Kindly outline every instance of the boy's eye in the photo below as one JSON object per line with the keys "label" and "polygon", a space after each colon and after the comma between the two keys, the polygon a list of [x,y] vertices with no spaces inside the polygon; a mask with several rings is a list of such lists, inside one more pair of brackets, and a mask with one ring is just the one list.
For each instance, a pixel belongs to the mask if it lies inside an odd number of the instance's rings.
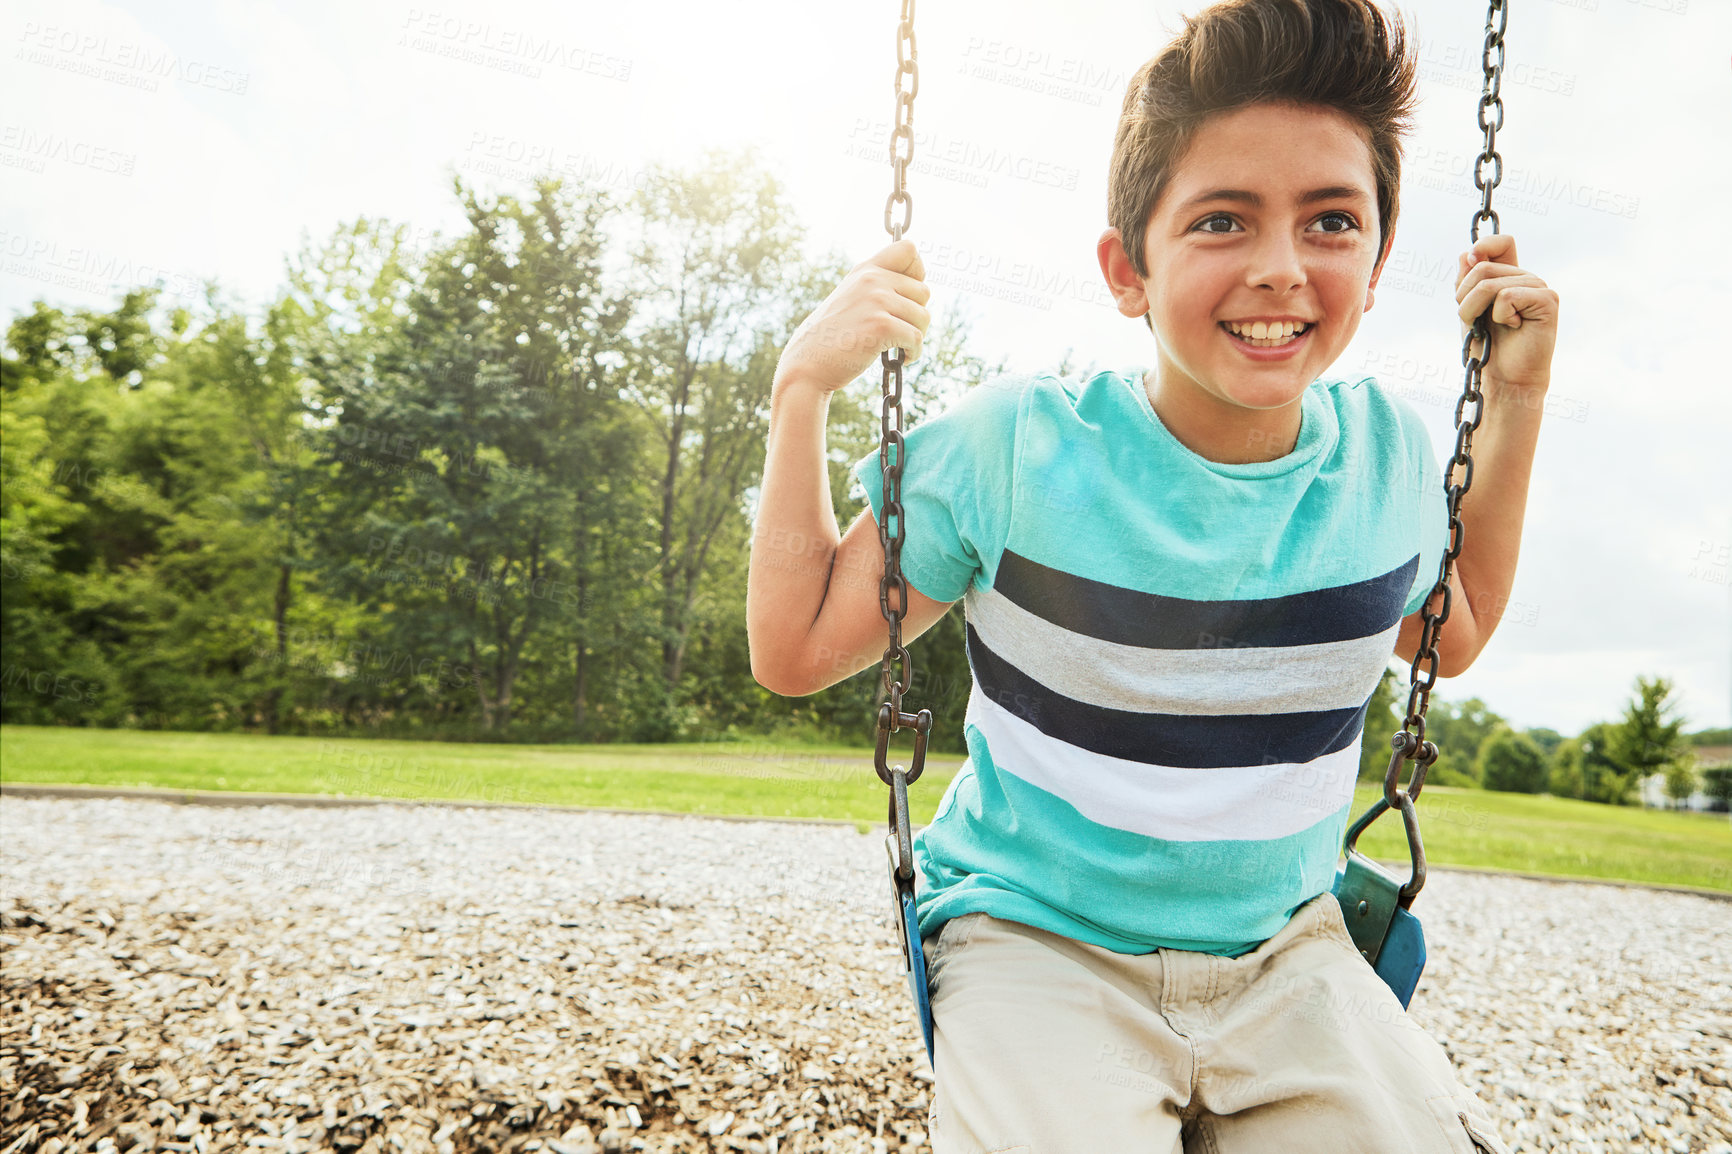
{"label": "boy's eye", "polygon": [[[1235,223],[1232,217],[1226,214],[1213,214],[1200,220],[1193,228],[1197,231],[1223,233],[1230,231]],[[1222,228],[1212,227],[1218,224],[1228,226]]]}
{"label": "boy's eye", "polygon": [[1314,223],[1318,225],[1327,225],[1333,223],[1341,227],[1325,227],[1320,230],[1327,233],[1339,233],[1358,229],[1357,221],[1348,213],[1339,211],[1334,211],[1325,214]]}

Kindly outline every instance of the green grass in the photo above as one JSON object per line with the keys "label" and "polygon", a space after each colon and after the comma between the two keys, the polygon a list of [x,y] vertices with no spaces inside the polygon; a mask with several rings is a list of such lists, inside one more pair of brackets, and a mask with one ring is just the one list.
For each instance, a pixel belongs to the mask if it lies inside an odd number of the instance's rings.
{"label": "green grass", "polygon": [[[1427,860],[1433,864],[1495,869],[1569,877],[1599,878],[1732,892],[1732,823],[1725,814],[1689,813],[1603,805],[1554,797],[1425,786],[1417,803]],[[1399,814],[1387,813],[1361,838],[1359,849],[1379,860],[1406,860],[1406,842]],[[1359,814],[1380,795],[1381,787],[1360,786],[1354,812]]]}
{"label": "green grass", "polygon": [[[766,817],[809,817],[851,821],[864,830],[884,821],[886,792],[873,771],[871,749],[756,742],[661,745],[522,746],[0,726],[0,781],[553,804]],[[1551,798],[1432,786],[1424,789],[1418,806],[1430,863],[1573,877],[1611,879],[1732,892],[1732,825],[1725,816],[1642,810]],[[933,756],[909,797],[915,823],[929,822],[960,759]],[[1361,838],[1360,849],[1380,860],[1404,860],[1406,852],[1399,815],[1386,814]],[[1358,790],[1356,815],[1377,796],[1372,786]],[[907,763],[908,746],[893,747],[893,762]]]}
{"label": "green grass", "polygon": [[[549,804],[770,817],[826,818],[871,824],[885,819],[885,788],[874,773],[871,750],[761,742],[660,745],[502,745],[58,728],[0,725],[0,781],[42,783]],[[948,780],[960,766],[959,757],[930,757],[910,797],[915,822],[929,822]],[[892,764],[907,764],[909,750],[892,745]]]}

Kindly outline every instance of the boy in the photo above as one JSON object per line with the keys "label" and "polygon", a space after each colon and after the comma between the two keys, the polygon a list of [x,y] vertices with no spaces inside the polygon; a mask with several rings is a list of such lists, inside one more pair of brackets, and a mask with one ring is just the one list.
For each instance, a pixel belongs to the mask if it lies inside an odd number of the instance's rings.
{"label": "boy", "polygon": [[[1373,383],[1322,379],[1370,307],[1396,219],[1400,133],[1412,108],[1414,64],[1402,29],[1363,0],[1229,0],[1206,11],[1131,80],[1115,142],[1099,261],[1122,314],[1145,317],[1158,342],[1153,369],[1062,380],[1046,375],[987,382],[907,435],[904,641],[964,599],[972,675],[966,732],[970,757],[915,843],[936,1035],[935,1152],[1504,1154],[1486,1110],[1354,948],[1330,888],[1351,803],[1366,705],[1392,652],[1411,662],[1448,533],[1438,465],[1419,417]],[[775,693],[807,695],[879,662],[886,632],[879,605],[881,476],[876,451],[855,467],[872,505],[839,540],[823,462],[826,400],[894,345],[917,357],[928,320],[920,257],[904,240],[857,267],[796,333],[779,362],[747,608],[754,676]],[[1443,677],[1465,670],[1489,639],[1510,589],[1556,328],[1557,295],[1518,265],[1510,236],[1487,235],[1460,259],[1456,302],[1463,325],[1492,307],[1485,409],[1439,660]]]}

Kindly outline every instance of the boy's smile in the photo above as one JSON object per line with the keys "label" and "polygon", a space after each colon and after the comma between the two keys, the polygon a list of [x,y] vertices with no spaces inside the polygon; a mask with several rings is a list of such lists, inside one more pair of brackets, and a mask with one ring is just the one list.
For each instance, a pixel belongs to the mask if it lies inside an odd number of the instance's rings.
{"label": "boy's smile", "polygon": [[1157,416],[1183,444],[1210,460],[1235,463],[1276,459],[1290,451],[1298,437],[1302,394],[1345,350],[1370,303],[1380,268],[1376,184],[1365,129],[1333,108],[1265,103],[1211,116],[1196,133],[1150,216],[1144,245],[1149,277],[1138,277],[1114,228],[1099,243],[1100,261],[1123,314],[1134,317],[1149,312],[1159,346],[1157,363],[1145,383]]}

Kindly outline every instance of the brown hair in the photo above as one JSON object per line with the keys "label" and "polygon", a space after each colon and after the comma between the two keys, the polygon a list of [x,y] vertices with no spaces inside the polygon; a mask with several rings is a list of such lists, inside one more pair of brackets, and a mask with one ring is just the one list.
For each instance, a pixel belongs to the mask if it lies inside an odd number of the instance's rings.
{"label": "brown hair", "polygon": [[1187,17],[1184,31],[1139,69],[1128,85],[1116,133],[1108,184],[1108,214],[1139,277],[1148,277],[1143,238],[1151,215],[1177,163],[1209,115],[1268,101],[1317,105],[1339,110],[1367,128],[1377,190],[1380,262],[1397,215],[1401,152],[1400,134],[1410,127],[1414,109],[1416,61],[1400,17],[1386,18],[1370,0],[1222,0],[1195,17]]}

